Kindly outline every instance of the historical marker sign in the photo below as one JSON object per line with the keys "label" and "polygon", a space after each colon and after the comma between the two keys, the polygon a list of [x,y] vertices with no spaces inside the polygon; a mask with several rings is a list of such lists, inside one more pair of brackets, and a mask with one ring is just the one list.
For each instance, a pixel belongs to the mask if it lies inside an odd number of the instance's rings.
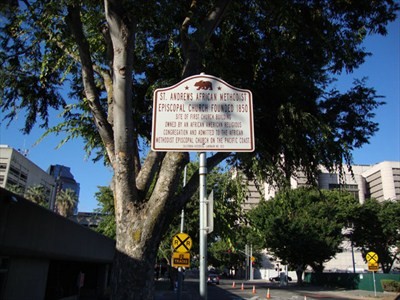
{"label": "historical marker sign", "polygon": [[153,151],[186,151],[209,152],[254,152],[254,136],[253,113],[252,95],[250,91],[233,87],[221,79],[210,75],[196,75],[187,78],[173,86],[155,90],[153,98],[154,103],[153,110],[152,138],[151,145]]}

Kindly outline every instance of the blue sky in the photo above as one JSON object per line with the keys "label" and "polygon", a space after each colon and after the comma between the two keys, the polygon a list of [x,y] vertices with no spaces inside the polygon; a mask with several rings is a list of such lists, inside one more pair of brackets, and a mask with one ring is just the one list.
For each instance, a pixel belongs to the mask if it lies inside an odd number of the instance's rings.
{"label": "blue sky", "polygon": [[[378,36],[371,36],[366,39],[364,46],[368,52],[372,52],[372,56],[368,57],[363,65],[352,74],[341,76],[335,86],[340,90],[347,90],[351,85],[354,78],[368,77],[367,85],[375,88],[378,95],[386,96],[383,100],[388,104],[377,108],[375,121],[379,123],[380,130],[371,138],[369,143],[353,153],[355,164],[372,164],[386,160],[393,161],[400,161],[400,65],[399,61],[400,55],[400,22],[398,18],[395,22],[390,24],[388,28],[389,33],[386,37]],[[97,186],[105,186],[109,184],[113,173],[100,162],[94,164],[84,153],[82,140],[75,140],[66,144],[59,149],[55,149],[63,136],[54,136],[45,138],[41,143],[35,146],[36,141],[40,138],[44,131],[36,126],[30,135],[24,135],[18,130],[24,126],[23,114],[7,128],[5,122],[0,122],[0,144],[6,144],[16,149],[29,150],[28,158],[45,171],[52,164],[58,164],[68,166],[75,178],[80,184],[80,200],[78,210],[82,212],[91,211],[98,206],[94,194],[98,191]]]}

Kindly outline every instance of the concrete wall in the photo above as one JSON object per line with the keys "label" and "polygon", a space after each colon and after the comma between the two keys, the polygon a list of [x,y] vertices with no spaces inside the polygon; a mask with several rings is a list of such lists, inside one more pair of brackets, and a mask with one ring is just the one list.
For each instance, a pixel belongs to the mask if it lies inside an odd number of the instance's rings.
{"label": "concrete wall", "polygon": [[69,259],[99,262],[111,262],[114,254],[114,241],[104,236],[73,222],[42,207],[20,197],[14,195],[3,189],[0,189],[0,254],[26,255],[50,259]]}
{"label": "concrete wall", "polygon": [[[2,272],[6,271],[5,284],[0,282],[0,299],[44,299],[47,291],[54,280],[49,280],[48,276],[60,276],[60,274],[69,274],[68,281],[76,282],[76,274],[82,269],[87,269],[86,273],[92,272],[96,282],[92,284],[96,290],[105,290],[104,279],[100,285],[98,278],[106,278],[108,274],[101,274],[109,271],[106,266],[111,264],[114,256],[115,242],[108,238],[22,198],[0,188],[0,259],[8,262],[6,268]],[[66,293],[64,288],[63,296],[76,292],[71,289]],[[50,266],[57,266],[56,271],[50,272]],[[57,286],[62,286],[64,282],[56,282]]]}
{"label": "concrete wall", "polygon": [[7,285],[6,283],[4,294],[2,299],[44,299],[45,295],[47,276],[49,261],[47,260],[24,258],[16,258],[11,259],[7,277]]}

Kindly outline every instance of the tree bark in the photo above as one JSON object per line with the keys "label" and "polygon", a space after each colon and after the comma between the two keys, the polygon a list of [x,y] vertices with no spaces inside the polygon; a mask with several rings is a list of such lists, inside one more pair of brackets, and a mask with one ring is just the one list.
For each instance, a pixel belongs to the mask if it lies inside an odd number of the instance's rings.
{"label": "tree bark", "polygon": [[[154,299],[154,269],[158,247],[164,234],[177,211],[181,210],[186,201],[193,195],[196,187],[196,180],[192,180],[185,193],[177,198],[175,194],[184,166],[189,162],[189,154],[180,152],[156,153],[150,152],[141,169],[136,163],[135,156],[138,149],[133,135],[135,127],[132,116],[132,75],[135,22],[132,18],[133,14],[124,9],[120,1],[105,0],[105,9],[109,36],[113,46],[112,77],[113,127],[115,151],[113,167],[114,171],[114,190],[116,225],[116,252],[114,260],[112,275],[112,298],[118,300],[141,299],[139,300]],[[223,9],[219,6],[213,14],[205,21],[207,25],[199,38],[204,40],[215,27],[222,14]],[[186,69],[183,73],[185,77],[198,71],[199,53],[197,46],[196,51],[187,57]],[[211,159],[212,164],[222,160],[226,154]],[[221,0],[218,3],[225,7],[229,1]]]}

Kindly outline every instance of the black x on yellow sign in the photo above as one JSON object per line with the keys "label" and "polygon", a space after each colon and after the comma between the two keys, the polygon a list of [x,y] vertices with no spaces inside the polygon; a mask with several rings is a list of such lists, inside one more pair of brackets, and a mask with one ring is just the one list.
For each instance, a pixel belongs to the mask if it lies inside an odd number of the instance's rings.
{"label": "black x on yellow sign", "polygon": [[370,251],[372,252],[369,252],[366,254],[366,258],[367,262],[374,263],[378,263],[378,255],[374,252]]}
{"label": "black x on yellow sign", "polygon": [[176,235],[175,235],[172,240],[172,246],[175,252],[184,253],[189,252],[192,246],[192,241],[189,235],[185,233],[180,233]]}

